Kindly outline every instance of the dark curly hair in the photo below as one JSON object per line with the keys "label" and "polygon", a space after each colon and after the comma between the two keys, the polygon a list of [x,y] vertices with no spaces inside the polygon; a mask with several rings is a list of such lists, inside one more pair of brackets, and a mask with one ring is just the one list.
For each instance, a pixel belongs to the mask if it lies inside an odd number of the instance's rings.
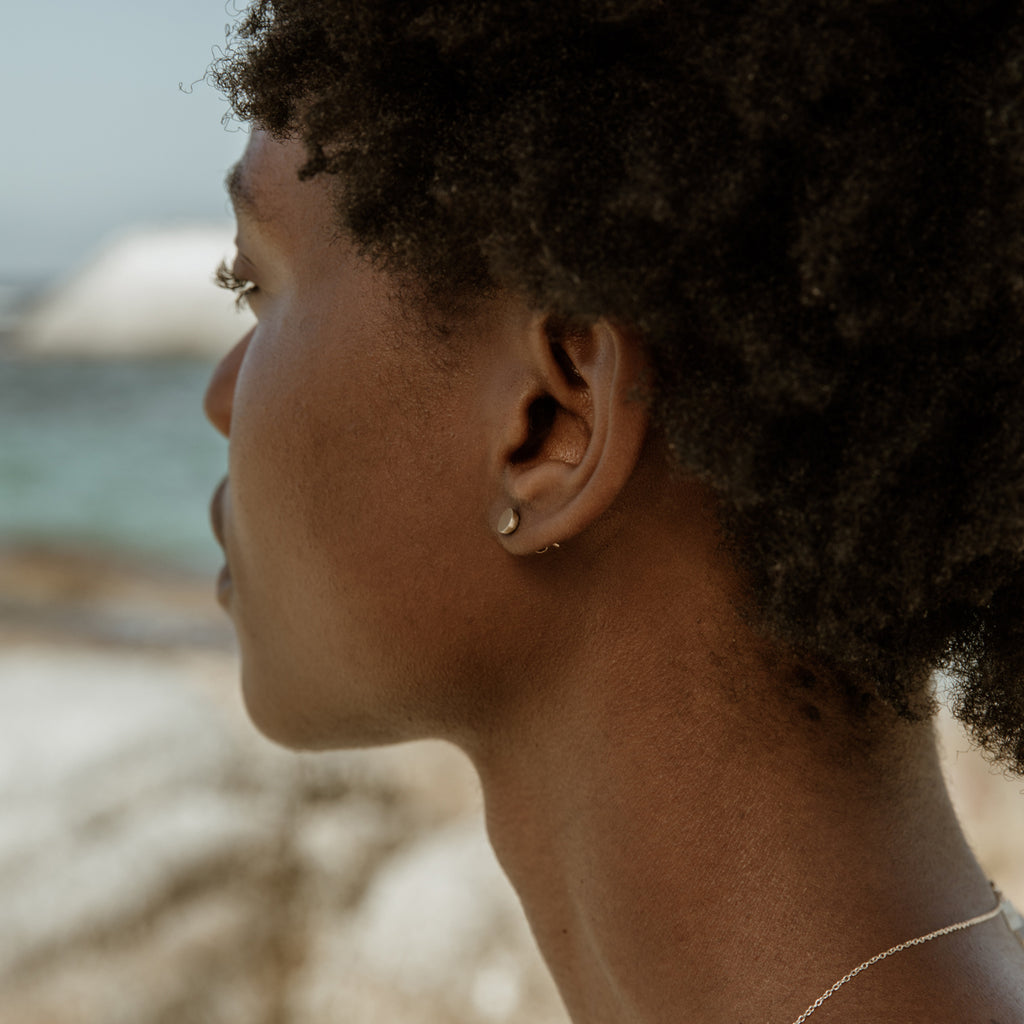
{"label": "dark curly hair", "polygon": [[827,674],[914,716],[936,668],[951,675],[953,709],[995,759],[1024,773],[1024,5],[1005,0],[256,0],[212,75],[240,117],[281,135],[299,132],[309,149],[303,176],[340,176],[339,220],[365,255],[453,298],[503,286],[525,294],[541,308],[584,321],[603,316],[634,326],[646,340],[654,368],[651,408],[680,466],[711,484],[769,632]]}

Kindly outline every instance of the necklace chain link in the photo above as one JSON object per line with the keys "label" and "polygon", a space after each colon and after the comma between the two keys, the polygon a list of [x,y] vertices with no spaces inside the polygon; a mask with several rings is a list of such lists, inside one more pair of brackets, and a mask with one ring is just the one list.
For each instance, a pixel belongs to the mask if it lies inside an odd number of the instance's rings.
{"label": "necklace chain link", "polygon": [[964,930],[991,920],[1004,911],[1004,904],[1002,895],[994,889],[998,905],[988,912],[954,924],[949,925],[913,939],[898,944],[885,951],[880,953],[865,961],[850,971],[836,982],[813,1002],[792,1024],[803,1024],[827,1000],[846,984],[869,967],[893,955],[906,949],[958,931]]}

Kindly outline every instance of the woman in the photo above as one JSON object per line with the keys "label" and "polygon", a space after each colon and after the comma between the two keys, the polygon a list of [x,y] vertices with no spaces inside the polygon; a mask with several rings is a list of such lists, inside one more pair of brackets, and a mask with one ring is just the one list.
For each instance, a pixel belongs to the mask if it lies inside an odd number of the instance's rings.
{"label": "woman", "polygon": [[996,759],[1024,771],[1024,13],[1018,3],[580,0],[561,4],[260,0],[214,77],[256,131],[228,184],[239,222],[237,261],[220,278],[254,308],[259,323],[225,359],[209,387],[208,415],[230,440],[230,476],[214,499],[214,524],[228,557],[219,592],[240,636],[244,698],[267,736],[298,748],[324,748],[443,736],[467,752],[483,781],[489,832],[576,1024],[700,1022],[1024,1022],[1024,953],[964,840],[946,797],[931,726],[935,670],[946,671],[953,708]]}

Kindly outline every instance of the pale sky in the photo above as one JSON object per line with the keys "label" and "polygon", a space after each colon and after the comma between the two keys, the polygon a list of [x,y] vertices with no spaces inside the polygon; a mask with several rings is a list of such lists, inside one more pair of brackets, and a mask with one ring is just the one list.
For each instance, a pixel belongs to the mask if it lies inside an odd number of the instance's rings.
{"label": "pale sky", "polygon": [[246,135],[236,126],[228,132],[219,122],[227,107],[214,90],[200,81],[187,94],[178,89],[201,79],[215,47],[223,43],[232,0],[11,0],[0,0],[0,131],[0,282],[23,280],[74,269],[106,236],[128,225],[230,220],[221,182],[227,168],[241,154]]}

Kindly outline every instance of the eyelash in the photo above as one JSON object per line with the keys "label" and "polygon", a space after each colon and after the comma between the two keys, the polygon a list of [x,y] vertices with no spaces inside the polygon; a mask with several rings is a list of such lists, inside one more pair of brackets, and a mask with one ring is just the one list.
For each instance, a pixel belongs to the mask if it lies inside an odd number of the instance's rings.
{"label": "eyelash", "polygon": [[258,286],[248,279],[239,277],[227,266],[226,261],[221,261],[214,273],[214,283],[218,286],[234,293],[236,308],[241,309],[249,307],[251,297],[259,291]]}

